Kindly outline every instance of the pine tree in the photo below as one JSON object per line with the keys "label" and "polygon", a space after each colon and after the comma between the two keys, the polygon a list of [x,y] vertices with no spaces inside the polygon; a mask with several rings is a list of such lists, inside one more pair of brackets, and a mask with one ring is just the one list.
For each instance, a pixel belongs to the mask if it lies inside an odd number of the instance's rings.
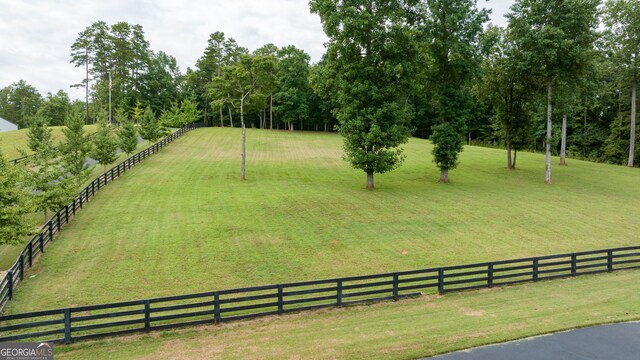
{"label": "pine tree", "polygon": [[84,132],[84,115],[80,109],[74,108],[67,114],[65,121],[66,128],[62,130],[66,140],[60,147],[63,157],[63,165],[68,174],[76,178],[76,183],[78,187],[85,182],[88,176],[88,169],[86,165],[86,158],[91,148],[91,145]]}
{"label": "pine tree", "polygon": [[117,153],[118,144],[117,140],[114,136],[111,126],[107,122],[104,111],[99,114],[98,121],[98,128],[93,138],[93,148],[91,152],[91,157],[103,165],[103,166],[106,171],[106,166],[114,162],[117,158],[116,151]]}
{"label": "pine tree", "polygon": [[134,124],[131,120],[127,119],[121,119],[120,122],[120,126],[117,132],[119,147],[120,145],[120,149],[128,155],[132,154],[136,150],[138,143],[138,137],[137,130]]}
{"label": "pine tree", "polygon": [[0,245],[7,244],[19,244],[23,239],[23,237],[30,234],[33,227],[26,215],[33,211],[32,202],[32,194],[29,188],[25,186],[26,180],[26,170],[23,163],[15,165],[10,164],[5,160],[4,155],[0,151],[0,205],[0,241]]}
{"label": "pine tree", "polygon": [[142,138],[151,142],[155,142],[162,136],[163,132],[160,126],[159,122],[150,106],[147,106],[141,120],[140,125],[140,134]]}

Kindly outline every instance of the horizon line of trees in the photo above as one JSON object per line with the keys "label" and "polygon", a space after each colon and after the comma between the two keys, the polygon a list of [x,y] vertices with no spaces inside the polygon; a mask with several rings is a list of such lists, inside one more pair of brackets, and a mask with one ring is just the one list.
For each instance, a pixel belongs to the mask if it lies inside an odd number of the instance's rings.
{"label": "horizon line of trees", "polygon": [[[346,159],[367,174],[369,187],[373,188],[373,174],[392,170],[402,163],[401,145],[412,135],[434,141],[433,155],[443,182],[448,182],[448,171],[454,168],[465,143],[505,147],[507,169],[516,169],[518,150],[543,151],[547,154],[545,181],[551,182],[551,155],[559,155],[564,166],[567,156],[638,167],[640,151],[635,133],[637,79],[640,69],[640,4],[630,0],[537,0],[519,0],[512,6],[506,27],[486,26],[488,11],[478,8],[476,0],[405,0],[392,2],[359,0],[347,6],[336,0],[311,0],[311,11],[319,15],[329,39],[326,53],[319,62],[312,65],[308,54],[293,46],[278,47],[269,43],[251,52],[221,32],[213,32],[194,68],[182,74],[170,54],[150,50],[141,25],[94,23],[81,32],[71,48],[72,64],[86,68],[86,78],[80,83],[88,92],[85,110],[91,120],[107,104],[110,72],[114,107],[129,113],[139,104],[166,119],[182,107],[209,126],[297,130],[338,131],[344,136]],[[22,80],[0,91],[0,116],[12,119],[8,114],[22,114],[25,120],[39,111],[53,126],[69,108],[80,108],[80,101],[71,106],[63,91],[44,99]]]}

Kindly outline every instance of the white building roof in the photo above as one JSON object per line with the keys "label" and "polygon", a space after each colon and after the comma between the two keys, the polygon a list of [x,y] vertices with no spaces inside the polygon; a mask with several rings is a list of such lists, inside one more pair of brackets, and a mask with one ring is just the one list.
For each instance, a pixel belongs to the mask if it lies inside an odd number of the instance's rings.
{"label": "white building roof", "polygon": [[18,129],[18,126],[0,117],[0,132],[2,132],[16,130]]}

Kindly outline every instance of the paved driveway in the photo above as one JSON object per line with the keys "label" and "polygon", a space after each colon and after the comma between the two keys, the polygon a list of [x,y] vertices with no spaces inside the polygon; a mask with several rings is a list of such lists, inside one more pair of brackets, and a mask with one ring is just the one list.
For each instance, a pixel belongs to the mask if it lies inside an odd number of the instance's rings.
{"label": "paved driveway", "polygon": [[446,360],[557,360],[640,360],[640,322],[614,324],[574,330],[499,344],[491,345],[437,356],[430,359]]}

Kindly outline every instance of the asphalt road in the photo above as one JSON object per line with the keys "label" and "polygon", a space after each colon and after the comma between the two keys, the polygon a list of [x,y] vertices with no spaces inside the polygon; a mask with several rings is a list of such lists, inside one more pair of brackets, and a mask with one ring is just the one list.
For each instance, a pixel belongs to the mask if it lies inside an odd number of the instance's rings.
{"label": "asphalt road", "polygon": [[634,322],[599,326],[574,330],[531,338],[505,343],[486,346],[446,354],[430,358],[440,360],[555,360],[640,360],[640,322]]}

